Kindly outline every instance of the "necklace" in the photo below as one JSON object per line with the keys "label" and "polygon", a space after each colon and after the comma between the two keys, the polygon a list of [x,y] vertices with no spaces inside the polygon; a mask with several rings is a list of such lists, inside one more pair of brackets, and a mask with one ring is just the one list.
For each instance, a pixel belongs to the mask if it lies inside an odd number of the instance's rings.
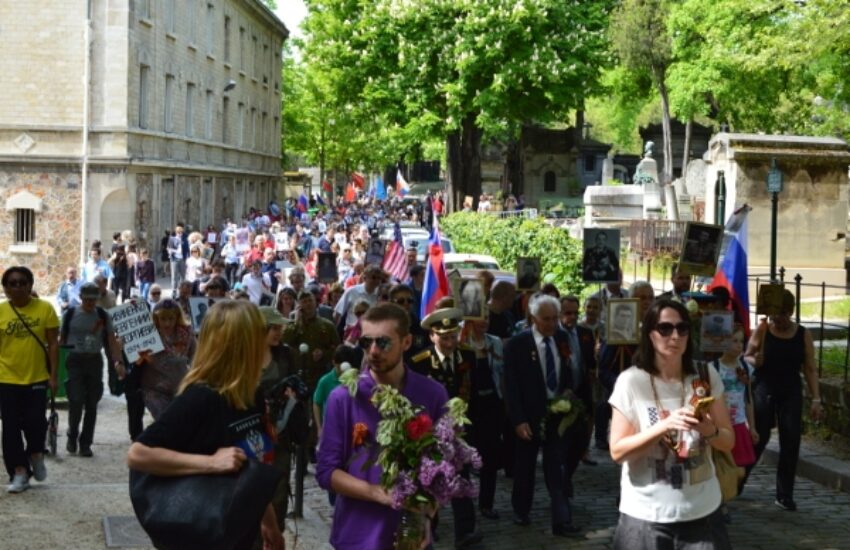
{"label": "necklace", "polygon": [[[678,430],[668,430],[662,439],[662,440],[674,453],[678,452],[681,442],[678,437]],[[660,418],[663,419],[669,416],[669,412],[661,406],[656,386],[654,380],[655,376],[650,373],[650,383],[655,403],[658,410]],[[685,403],[685,386],[684,373],[681,379],[681,385],[680,408],[683,408]]]}

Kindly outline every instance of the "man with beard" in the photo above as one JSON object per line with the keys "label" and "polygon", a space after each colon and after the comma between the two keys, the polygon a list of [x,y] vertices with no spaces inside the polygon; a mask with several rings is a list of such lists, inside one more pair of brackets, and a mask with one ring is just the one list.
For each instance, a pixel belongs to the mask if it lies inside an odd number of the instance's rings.
{"label": "man with beard", "polygon": [[[359,376],[357,393],[353,398],[345,386],[338,387],[331,394],[327,405],[316,474],[320,486],[337,494],[330,540],[331,546],[359,550],[372,550],[380,548],[392,548],[401,513],[392,509],[391,495],[380,485],[381,467],[370,463],[374,460],[370,452],[381,416],[370,400],[376,384],[385,384],[397,389],[415,406],[419,406],[436,422],[442,414],[448,397],[443,386],[405,367],[402,354],[411,344],[409,316],[396,304],[384,303],[371,308],[361,317],[362,335],[358,343],[366,354],[367,366]],[[353,438],[355,424],[362,424],[366,434],[360,446]]]}

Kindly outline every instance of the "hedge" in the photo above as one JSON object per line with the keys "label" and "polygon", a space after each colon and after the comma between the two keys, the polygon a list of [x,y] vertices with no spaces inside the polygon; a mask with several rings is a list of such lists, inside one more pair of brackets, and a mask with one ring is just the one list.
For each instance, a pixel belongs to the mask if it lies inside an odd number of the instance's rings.
{"label": "hedge", "polygon": [[583,249],[581,242],[570,237],[566,229],[551,227],[542,218],[530,219],[521,217],[501,218],[485,214],[459,212],[441,218],[440,223],[441,232],[452,240],[455,249],[461,253],[473,253],[490,255],[497,259],[501,268],[506,271],[515,271],[517,257],[540,257],[544,280],[553,282],[562,293],[580,295],[587,285],[582,280],[581,266]]}

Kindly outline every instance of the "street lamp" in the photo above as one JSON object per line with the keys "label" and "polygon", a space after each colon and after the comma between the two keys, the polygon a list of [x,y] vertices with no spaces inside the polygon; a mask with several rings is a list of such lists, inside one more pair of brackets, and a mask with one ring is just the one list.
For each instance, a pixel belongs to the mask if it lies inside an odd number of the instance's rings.
{"label": "street lamp", "polygon": [[715,225],[725,225],[725,206],[726,196],[725,171],[718,171],[717,178],[715,185]]}
{"label": "street lamp", "polygon": [[771,168],[767,177],[767,190],[771,195],[771,241],[770,264],[770,277],[772,282],[777,282],[776,273],[777,239],[777,223],[778,201],[778,195],[783,189],[783,174],[777,167],[776,158],[771,159]]}

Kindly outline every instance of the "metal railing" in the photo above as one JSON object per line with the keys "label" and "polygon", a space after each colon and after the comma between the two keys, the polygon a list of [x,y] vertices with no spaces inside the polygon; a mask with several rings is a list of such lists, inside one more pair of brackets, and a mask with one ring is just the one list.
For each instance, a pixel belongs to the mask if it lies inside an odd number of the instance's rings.
{"label": "metal railing", "polygon": [[628,227],[628,239],[631,252],[641,256],[654,256],[660,254],[679,255],[687,222],[681,221],[657,220],[631,220]]}
{"label": "metal railing", "polygon": [[[843,296],[847,291],[846,285],[830,285],[825,282],[817,283],[804,283],[802,275],[798,273],[794,277],[792,291],[795,297],[795,319],[798,324],[803,324],[813,333],[812,337],[816,342],[816,356],[818,368],[818,378],[822,377],[824,365],[838,367],[843,370],[843,380],[846,385],[848,381],[848,373],[850,369],[850,317],[844,322],[827,321],[826,317],[827,289],[838,289]],[[815,289],[820,291],[819,305],[819,315],[816,321],[801,320],[801,296],[803,288]],[[841,346],[825,345],[826,342],[843,343],[844,357],[842,362],[824,359],[824,349],[832,347],[841,349]],[[756,298],[761,285],[770,283],[770,276],[766,274],[749,275],[749,281],[754,281],[756,289],[755,296],[751,297],[751,310],[755,310]],[[787,286],[792,283],[786,283],[785,278],[786,271],[784,267],[778,269],[780,285]],[[831,334],[839,338],[827,338]]]}
{"label": "metal railing", "polygon": [[535,208],[528,208],[521,210],[513,210],[491,211],[481,212],[485,214],[501,218],[522,217],[532,219],[538,217],[538,210]]}

